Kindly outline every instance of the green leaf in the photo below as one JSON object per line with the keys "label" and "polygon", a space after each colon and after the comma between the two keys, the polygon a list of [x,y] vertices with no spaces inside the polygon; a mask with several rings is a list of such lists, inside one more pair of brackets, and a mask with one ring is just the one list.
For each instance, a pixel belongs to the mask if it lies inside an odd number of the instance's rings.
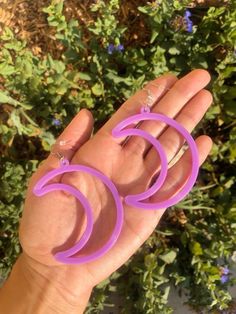
{"label": "green leaf", "polygon": [[[148,62],[145,60],[141,60],[137,62],[137,64],[139,67],[143,67],[148,65]],[[145,76],[144,75],[144,77],[145,77]]]}
{"label": "green leaf", "polygon": [[103,85],[98,83],[97,82],[94,86],[93,84],[92,91],[95,96],[101,96],[103,93]]}
{"label": "green leaf", "polygon": [[0,91],[0,103],[6,103],[14,106],[15,107],[20,106],[26,109],[31,109],[31,106],[20,102],[7,95]]}
{"label": "green leaf", "polygon": [[14,67],[14,66],[6,64],[7,63],[0,63],[0,75],[4,76],[8,76],[12,74],[16,71]]}
{"label": "green leaf", "polygon": [[158,230],[157,228],[156,232],[159,234],[166,235],[166,236],[170,236],[175,234],[174,230],[168,229],[162,230]]}
{"label": "green leaf", "polygon": [[30,61],[26,61],[24,64],[24,74],[26,78],[28,78],[32,77],[33,71],[32,66],[32,62]]}
{"label": "green leaf", "polygon": [[167,302],[170,290],[170,288],[172,287],[168,286],[164,289],[163,297],[162,295],[163,300]]}
{"label": "green leaf", "polygon": [[138,8],[139,11],[145,14],[148,14],[149,11],[147,6],[141,7],[140,5]]}
{"label": "green leaf", "polygon": [[178,55],[182,52],[176,47],[172,47],[170,48],[169,48],[168,52],[172,55]]}
{"label": "green leaf", "polygon": [[151,45],[153,43],[159,34],[159,32],[158,32],[154,30],[153,29],[152,34],[150,41]]}
{"label": "green leaf", "polygon": [[63,95],[67,92],[68,88],[68,86],[63,85],[65,86],[62,85],[58,87],[56,91],[58,93],[56,94]]}
{"label": "green leaf", "polygon": [[41,138],[43,149],[44,147],[45,151],[50,151],[53,144],[55,144],[55,138],[53,134],[49,132],[45,131],[43,132],[39,135],[39,138]]}
{"label": "green leaf", "polygon": [[196,256],[198,256],[203,255],[203,251],[200,243],[198,242],[193,242],[192,244],[191,242],[190,248],[191,252]]}
{"label": "green leaf", "polygon": [[5,103],[15,106],[19,105],[18,104],[18,102],[14,100],[14,99],[9,96],[5,94],[1,91],[0,92],[0,103]]}
{"label": "green leaf", "polygon": [[157,258],[155,254],[153,253],[150,254],[145,256],[144,262],[146,267],[149,269],[155,268],[157,264]]}
{"label": "green leaf", "polygon": [[5,48],[9,50],[15,50],[13,51],[18,52],[22,51],[26,44],[25,43],[25,42],[18,41],[14,40],[15,41],[12,41],[8,43],[5,44],[4,47]]}
{"label": "green leaf", "polygon": [[79,78],[83,80],[88,81],[92,79],[90,75],[90,74],[83,72],[79,72],[78,75]]}
{"label": "green leaf", "polygon": [[56,14],[60,15],[61,14],[62,14],[64,3],[64,1],[62,0],[60,0],[58,4],[56,5],[55,10]]}
{"label": "green leaf", "polygon": [[4,41],[8,41],[14,39],[14,35],[10,28],[9,27],[5,27],[3,33],[0,38]]}
{"label": "green leaf", "polygon": [[114,70],[109,70],[107,75],[106,73],[106,78],[107,78],[112,81],[116,84],[123,83],[129,86],[133,86],[133,80],[130,76],[126,77],[122,77],[117,74]]}
{"label": "green leaf", "polygon": [[166,263],[169,264],[173,263],[173,262],[175,259],[177,255],[176,251],[172,250],[168,251],[167,253],[159,255],[158,257]]}
{"label": "green leaf", "polygon": [[65,63],[61,61],[55,60],[53,59],[51,55],[48,55],[47,59],[48,61],[48,65],[49,65],[51,69],[55,70],[58,74],[62,74],[65,71],[66,67]]}

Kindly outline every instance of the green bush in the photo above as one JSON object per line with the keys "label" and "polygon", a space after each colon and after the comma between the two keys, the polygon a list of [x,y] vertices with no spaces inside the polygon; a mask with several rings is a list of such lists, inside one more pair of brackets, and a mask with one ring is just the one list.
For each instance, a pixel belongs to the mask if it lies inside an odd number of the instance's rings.
{"label": "green bush", "polygon": [[[205,68],[211,73],[212,79],[210,88],[214,97],[214,103],[196,132],[205,133],[213,138],[214,146],[210,156],[203,166],[196,186],[186,199],[173,208],[168,209],[156,230],[132,259],[110,278],[97,287],[86,313],[98,313],[105,305],[109,306],[108,297],[119,291],[123,306],[123,313],[173,313],[168,304],[169,289],[174,285],[189,297],[189,302],[194,308],[206,311],[227,309],[232,299],[227,290],[236,280],[229,274],[224,275],[224,271],[231,267],[236,258],[236,199],[235,194],[236,128],[235,84],[236,56],[236,5],[234,1],[215,7],[192,7],[189,1],[162,0],[144,4],[139,0],[135,9],[136,18],[141,21],[142,29],[130,28],[130,20],[120,19],[121,11],[126,2],[115,0],[106,1],[98,0],[88,8],[94,21],[86,26],[73,19],[67,21],[63,12],[63,2],[53,1],[50,6],[44,9],[49,25],[55,30],[55,38],[63,47],[60,60],[56,60],[49,54],[39,57],[33,54],[27,43],[16,38],[12,30],[6,27],[1,35],[0,68],[0,147],[1,155],[0,210],[0,269],[2,276],[6,276],[20,251],[17,230],[28,179],[39,163],[47,154],[56,137],[79,110],[85,107],[92,111],[96,121],[95,130],[100,127],[123,102],[147,82],[168,71],[182,75],[195,68]],[[186,8],[191,11],[191,17],[186,18]],[[139,40],[133,40],[137,34],[133,31],[141,33]]]}

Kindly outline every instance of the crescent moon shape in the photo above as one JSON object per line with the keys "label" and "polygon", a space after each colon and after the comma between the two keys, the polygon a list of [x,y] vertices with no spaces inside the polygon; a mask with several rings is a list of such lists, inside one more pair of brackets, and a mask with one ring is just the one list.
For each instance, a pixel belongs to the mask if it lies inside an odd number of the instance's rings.
{"label": "crescent moon shape", "polygon": [[[40,196],[47,194],[49,192],[57,190],[63,190],[68,192],[76,197],[80,202],[83,205],[87,219],[87,225],[85,230],[82,236],[78,242],[71,248],[67,250],[60,252],[55,253],[54,256],[57,261],[67,264],[81,264],[89,262],[94,260],[100,257],[105,254],[108,250],[112,248],[116,242],[120,234],[122,227],[124,218],[123,207],[119,194],[115,186],[112,181],[100,172],[92,168],[86,166],[80,165],[67,165],[58,168],[51,171],[41,178],[34,187],[33,192],[35,195]],[[93,218],[91,206],[86,198],[80,191],[75,188],[71,186],[66,184],[58,183],[46,185],[48,181],[52,179],[56,176],[62,174],[76,171],[83,171],[93,175],[101,180],[105,184],[112,194],[116,205],[116,209],[117,213],[116,223],[112,233],[108,241],[100,249],[89,255],[77,257],[72,257],[70,256],[76,253],[83,248],[88,241],[91,235],[93,228]]]}
{"label": "crescent moon shape", "polygon": [[185,138],[191,152],[192,156],[192,172],[183,188],[177,194],[170,198],[166,200],[160,202],[152,203],[143,202],[143,200],[157,192],[161,184],[163,184],[166,177],[166,170],[165,167],[162,174],[162,168],[158,178],[158,184],[154,184],[151,189],[143,193],[134,195],[129,195],[125,197],[125,203],[131,206],[144,209],[161,209],[166,208],[172,206],[177,203],[185,197],[189,192],[192,188],[197,178],[199,169],[199,163],[198,152],[197,147],[194,140],[185,128],[174,120],[166,116],[161,114],[151,113],[142,113],[130,117],[124,120],[117,125],[112,131],[112,136],[117,137],[135,135],[141,136],[148,140],[153,144],[153,138],[157,145],[154,145],[158,151],[160,156],[161,162],[161,166],[165,165],[164,156],[162,156],[162,149],[159,148],[160,143],[154,138],[151,135],[147,134],[144,137],[144,131],[136,129],[122,129],[128,126],[132,123],[137,122],[144,120],[150,120],[161,121],[173,127]]}
{"label": "crescent moon shape", "polygon": [[[136,136],[140,136],[144,138],[150,142],[155,148],[156,150],[159,154],[161,165],[161,169],[158,177],[154,184],[146,191],[140,194],[136,195],[135,194],[135,198],[139,199],[139,200],[148,198],[149,197],[153,195],[163,184],[166,178],[167,174],[168,166],[168,162],[164,151],[159,141],[151,135],[141,130],[135,129],[118,130],[115,128],[112,133],[114,137],[127,136],[133,135]],[[128,196],[124,198],[126,199]]]}

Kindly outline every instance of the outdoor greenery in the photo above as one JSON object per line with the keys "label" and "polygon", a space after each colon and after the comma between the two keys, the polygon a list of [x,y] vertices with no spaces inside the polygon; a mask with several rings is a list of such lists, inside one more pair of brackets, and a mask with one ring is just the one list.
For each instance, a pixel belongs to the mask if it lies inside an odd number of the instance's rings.
{"label": "outdoor greenery", "polygon": [[230,313],[232,298],[226,289],[236,281],[231,274],[232,265],[236,262],[236,120],[235,87],[236,53],[236,1],[226,1],[217,7],[193,5],[192,1],[163,0],[151,2],[137,1],[135,11],[125,19],[120,18],[125,1],[114,0],[106,1],[101,0],[91,1],[88,7],[92,20],[82,25],[75,19],[67,19],[64,14],[62,1],[53,1],[43,10],[50,26],[55,31],[55,40],[63,47],[60,58],[56,59],[50,54],[39,56],[33,53],[27,42],[19,39],[10,28],[5,27],[0,37],[0,249],[0,275],[6,277],[20,251],[17,231],[28,180],[40,161],[46,157],[57,136],[81,108],[87,108],[92,111],[96,121],[95,132],[124,101],[150,80],[168,71],[180,76],[195,68],[204,68],[210,72],[212,79],[209,89],[214,95],[214,103],[199,126],[195,134],[207,134],[213,138],[214,144],[211,154],[202,167],[197,184],[189,196],[181,203],[167,210],[157,229],[135,256],[117,272],[97,287],[86,313],[97,313],[111,303],[109,297],[119,292],[123,307],[120,313],[161,313],[165,314],[174,312],[168,305],[169,290],[174,286],[188,296],[189,302],[194,308],[205,313],[219,311]]}

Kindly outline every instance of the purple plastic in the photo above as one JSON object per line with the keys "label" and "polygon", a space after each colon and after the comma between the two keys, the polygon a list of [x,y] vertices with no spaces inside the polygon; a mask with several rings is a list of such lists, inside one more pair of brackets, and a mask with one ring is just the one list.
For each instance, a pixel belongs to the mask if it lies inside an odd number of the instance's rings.
{"label": "purple plastic", "polygon": [[[44,176],[38,181],[33,190],[34,194],[38,196],[41,196],[49,192],[57,190],[63,190],[68,192],[75,196],[80,202],[84,207],[87,219],[87,225],[85,230],[80,240],[71,248],[67,250],[54,254],[55,259],[63,263],[70,264],[80,264],[89,262],[98,258],[104,254],[114,245],[118,238],[122,228],[124,215],[123,214],[123,206],[118,192],[115,186],[112,181],[100,172],[90,167],[85,166],[81,165],[67,165],[67,160],[61,160],[61,167],[57,169],[51,171]],[[82,193],[73,187],[69,185],[60,183],[56,183],[45,186],[48,182],[50,180],[59,175],[75,171],[83,171],[95,176],[101,180],[107,187],[113,195],[116,206],[117,214],[116,223],[114,229],[110,238],[104,246],[95,252],[87,256],[71,257],[70,256],[77,253],[83,248],[88,241],[93,229],[93,219],[91,206]]]}
{"label": "purple plastic", "polygon": [[[56,260],[66,264],[80,264],[92,261],[100,257],[113,247],[119,236],[122,228],[124,217],[123,205],[119,194],[113,182],[99,171],[87,166],[79,165],[70,165],[68,159],[62,158],[60,162],[61,167],[51,171],[44,176],[38,181],[33,190],[35,195],[40,196],[56,190],[63,190],[75,196],[80,202],[84,208],[87,220],[87,225],[83,234],[79,241],[72,248],[53,254]],[[198,151],[195,143],[188,131],[174,120],[163,115],[154,113],[149,113],[150,109],[146,107],[141,107],[141,113],[130,117],[124,120],[113,129],[112,134],[114,137],[141,136],[153,145],[160,157],[161,168],[157,179],[153,185],[146,191],[140,194],[134,195],[129,195],[124,198],[125,203],[134,207],[148,210],[166,208],[175,204],[184,198],[193,186],[197,178],[199,166]],[[109,239],[104,246],[92,254],[73,257],[72,256],[80,251],[88,242],[93,230],[93,218],[92,209],[88,201],[82,193],[75,188],[69,185],[61,183],[47,184],[50,180],[59,175],[74,171],[84,171],[98,178],[105,184],[112,194],[116,205],[117,214],[115,227]],[[174,196],[169,199],[155,203],[145,203],[144,200],[154,195],[161,187],[164,183],[167,176],[168,168],[168,162],[164,151],[159,141],[151,135],[137,128],[122,129],[135,122],[139,122],[144,120],[152,120],[161,121],[173,127],[181,133],[188,143],[192,156],[192,172],[183,188]]]}
{"label": "purple plastic", "polygon": [[[144,209],[157,209],[166,208],[172,206],[181,200],[186,196],[193,186],[197,178],[199,167],[198,151],[195,142],[192,137],[185,128],[178,123],[174,120],[168,117],[161,114],[151,113],[144,113],[143,113],[132,116],[124,120],[120,123],[113,129],[112,134],[115,137],[122,137],[131,135],[135,135],[143,137],[153,144],[153,137],[145,132],[141,130],[137,129],[128,129],[122,130],[122,129],[135,122],[146,120],[151,120],[162,121],[178,130],[178,132],[182,134],[189,146],[189,148],[192,154],[192,170],[191,174],[183,188],[176,195],[169,199],[160,202],[154,203],[146,203],[140,202],[143,200],[151,196],[158,191],[157,186],[160,187],[159,184],[155,184],[155,189],[153,189],[154,184],[150,189],[143,193],[135,195],[129,195],[125,197],[125,203],[132,206]],[[159,181],[161,173],[161,171],[157,181]],[[160,181],[163,183],[163,180]]]}

